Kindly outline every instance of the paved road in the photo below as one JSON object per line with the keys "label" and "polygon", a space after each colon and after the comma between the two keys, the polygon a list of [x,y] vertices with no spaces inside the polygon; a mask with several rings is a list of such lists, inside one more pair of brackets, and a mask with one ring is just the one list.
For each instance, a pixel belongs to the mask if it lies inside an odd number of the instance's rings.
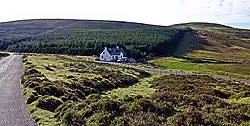
{"label": "paved road", "polygon": [[[107,64],[117,65],[125,67],[133,68],[143,70],[149,72],[155,73],[166,74],[184,75],[201,75],[203,74],[188,72],[179,71],[169,70],[165,69],[167,70],[165,70],[153,68],[147,68],[133,65],[118,63],[112,62],[108,62],[98,61],[98,63],[102,63]],[[217,76],[212,76],[214,77],[226,80],[231,80],[231,79],[227,77]],[[250,80],[241,80],[233,79],[236,81],[240,81],[245,83],[250,84]]]}
{"label": "paved road", "polygon": [[0,126],[36,126],[35,122],[33,122],[27,110],[25,102],[25,98],[22,94],[22,91],[20,82],[22,71],[23,73],[22,56],[20,55],[11,55],[0,60]]}

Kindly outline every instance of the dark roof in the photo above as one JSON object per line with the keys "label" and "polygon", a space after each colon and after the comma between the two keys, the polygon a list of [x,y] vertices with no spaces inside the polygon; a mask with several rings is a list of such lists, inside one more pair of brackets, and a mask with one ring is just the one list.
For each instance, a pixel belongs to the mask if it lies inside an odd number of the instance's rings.
{"label": "dark roof", "polygon": [[125,54],[123,49],[121,48],[108,48],[107,50],[110,54],[111,55],[120,55],[122,51],[123,54]]}

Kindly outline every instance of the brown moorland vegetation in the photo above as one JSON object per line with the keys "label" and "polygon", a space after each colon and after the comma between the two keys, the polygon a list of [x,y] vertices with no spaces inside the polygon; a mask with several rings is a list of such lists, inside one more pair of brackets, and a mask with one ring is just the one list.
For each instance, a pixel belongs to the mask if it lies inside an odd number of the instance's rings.
{"label": "brown moorland vegetation", "polygon": [[[188,126],[199,125],[209,125],[213,126],[226,125],[250,125],[250,96],[249,94],[250,86],[242,83],[226,81],[207,76],[185,75],[165,75],[149,81],[151,88],[155,89],[154,93],[148,96],[138,95],[133,95],[125,97],[108,97],[105,93],[118,87],[127,88],[127,86],[136,84],[142,78],[149,77],[149,74],[144,72],[133,69],[122,68],[117,66],[104,65],[91,62],[81,61],[70,58],[66,58],[62,56],[42,56],[32,56],[24,57],[25,66],[27,70],[22,82],[27,100],[28,107],[34,119],[40,125],[72,125],[76,126],[87,125],[179,125],[184,125]],[[51,73],[55,74],[52,77]]]}
{"label": "brown moorland vegetation", "polygon": [[[57,110],[58,107],[67,105],[69,103],[80,103],[85,100],[88,95],[93,94],[99,94],[105,91],[120,87],[126,87],[134,84],[138,82],[140,78],[148,77],[150,74],[143,71],[132,69],[126,69],[115,66],[98,64],[93,62],[81,61],[68,58],[61,56],[50,56],[36,55],[34,56],[24,56],[23,59],[26,69],[22,82],[24,89],[24,94],[26,95],[27,103],[35,121],[42,125],[46,125],[46,123],[51,123],[51,125],[57,125],[57,120],[72,120],[65,117],[60,117],[56,118],[55,113],[59,113],[64,110]],[[72,107],[66,106],[70,109]]]}
{"label": "brown moorland vegetation", "polygon": [[249,124],[249,120],[250,110],[249,108],[250,104],[245,102],[243,104],[242,100],[245,99],[245,100],[249,98],[248,94],[250,90],[250,86],[244,84],[221,80],[215,79],[209,76],[196,76],[194,75],[190,76],[178,75],[180,76],[172,75],[168,75],[157,79],[152,82],[154,87],[158,89],[153,95],[152,98],[158,100],[158,102],[166,102],[177,110],[176,114],[168,120],[170,122],[174,124],[181,125],[241,125],[245,125]]}

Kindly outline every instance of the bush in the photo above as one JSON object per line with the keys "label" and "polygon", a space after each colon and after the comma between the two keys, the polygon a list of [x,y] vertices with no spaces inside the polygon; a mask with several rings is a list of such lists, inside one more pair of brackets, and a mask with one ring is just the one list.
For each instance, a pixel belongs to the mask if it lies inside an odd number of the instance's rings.
{"label": "bush", "polygon": [[62,104],[64,103],[59,99],[55,97],[49,96],[44,96],[40,98],[39,98],[36,106],[39,108],[53,112],[54,112],[56,108]]}
{"label": "bush", "polygon": [[132,112],[134,113],[129,113],[125,114],[121,117],[118,118],[112,122],[112,125],[131,126],[156,126],[163,125],[165,124],[165,120],[164,120],[157,115],[153,113],[149,112]]}
{"label": "bush", "polygon": [[65,113],[62,120],[62,124],[68,126],[84,126],[82,125],[86,123],[84,121],[78,114],[77,116],[77,111],[70,111],[66,113]]}
{"label": "bush", "polygon": [[28,98],[26,103],[29,104],[30,104],[35,101],[39,98],[38,94],[36,92],[32,92],[32,95],[31,93],[29,98]]}
{"label": "bush", "polygon": [[[248,95],[247,90],[249,89],[247,85],[241,84],[237,84],[232,82],[217,80],[211,77],[207,76],[197,76],[173,75],[165,76],[155,79],[151,83],[153,87],[157,88],[157,90],[152,96],[152,98],[157,100],[157,103],[167,102],[168,104],[172,105],[178,109],[184,110],[178,113],[171,117],[171,124],[180,125],[191,125],[189,126],[198,125],[222,125],[226,124],[231,125],[239,125],[243,122],[249,121],[249,117],[245,113],[249,111],[246,104],[240,104],[236,105],[222,100],[223,99],[231,100],[231,98],[241,98]],[[242,90],[247,92],[237,93]]]}
{"label": "bush", "polygon": [[210,122],[207,122],[204,118],[204,114],[203,116],[202,112],[198,111],[191,111],[189,112],[185,112],[178,116],[176,118],[174,122],[176,125],[191,126],[198,126],[205,125],[203,126],[208,125],[214,125]]}

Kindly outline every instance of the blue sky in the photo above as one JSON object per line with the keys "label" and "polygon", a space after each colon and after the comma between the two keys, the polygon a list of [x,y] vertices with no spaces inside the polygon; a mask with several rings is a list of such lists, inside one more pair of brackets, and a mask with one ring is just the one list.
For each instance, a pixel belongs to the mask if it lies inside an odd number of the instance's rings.
{"label": "blue sky", "polygon": [[250,29],[250,20],[249,22],[241,23],[229,23],[226,25],[234,26],[238,28],[241,28]]}
{"label": "blue sky", "polygon": [[27,19],[55,18],[66,19],[83,19],[106,20],[111,20],[126,21],[137,22],[160,25],[169,25],[181,23],[194,22],[207,22],[224,24],[229,25],[235,27],[246,28],[250,28],[250,0],[1,0],[0,5],[1,5],[0,12],[0,22]]}

